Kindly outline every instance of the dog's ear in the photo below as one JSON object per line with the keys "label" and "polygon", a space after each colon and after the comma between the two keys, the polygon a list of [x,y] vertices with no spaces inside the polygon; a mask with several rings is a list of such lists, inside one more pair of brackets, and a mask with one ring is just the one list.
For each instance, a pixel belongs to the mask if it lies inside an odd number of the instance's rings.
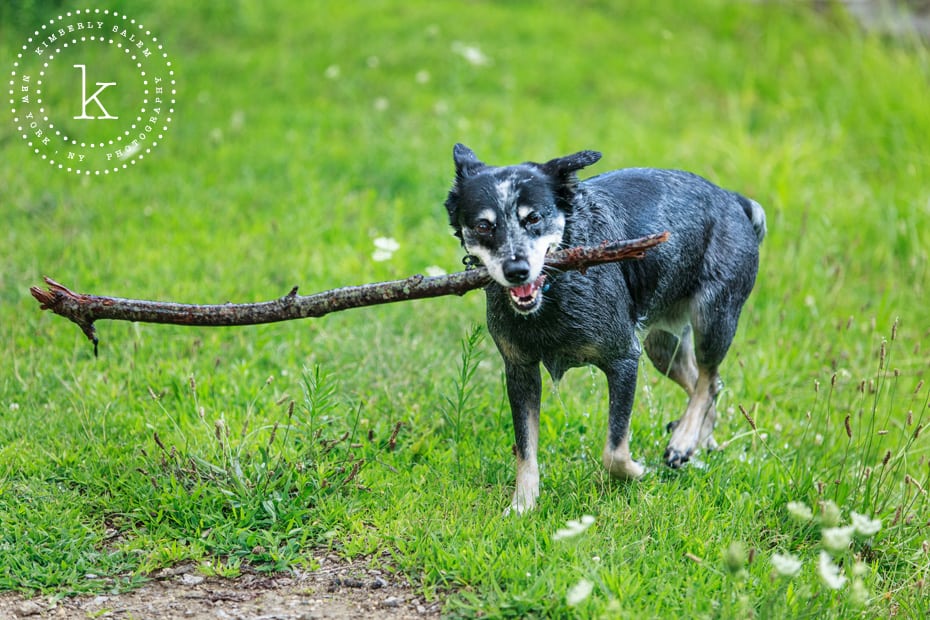
{"label": "dog's ear", "polygon": [[576,187],[578,183],[576,172],[581,169],[597,162],[602,156],[600,152],[587,150],[551,160],[538,166],[543,172],[554,181],[556,195],[561,209],[569,214],[573,209]]}
{"label": "dog's ear", "polygon": [[455,180],[446,200],[445,204],[454,233],[464,245],[464,241],[462,236],[461,225],[458,220],[460,188],[464,180],[474,175],[487,165],[480,161],[472,150],[463,144],[459,143],[454,146],[453,155],[456,172]]}
{"label": "dog's ear", "polygon": [[601,152],[586,150],[569,155],[551,160],[540,166],[544,172],[552,177],[564,182],[572,180],[576,171],[593,164],[600,160],[602,156]]}
{"label": "dog's ear", "polygon": [[456,169],[456,176],[458,180],[466,178],[472,175],[485,166],[485,164],[479,160],[473,151],[468,147],[458,142],[454,147],[453,152],[453,157]]}

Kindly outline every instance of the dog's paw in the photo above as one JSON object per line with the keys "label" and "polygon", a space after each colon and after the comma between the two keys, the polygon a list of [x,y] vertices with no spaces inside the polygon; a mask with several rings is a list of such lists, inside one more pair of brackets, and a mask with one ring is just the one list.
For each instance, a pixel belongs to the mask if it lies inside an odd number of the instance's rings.
{"label": "dog's paw", "polygon": [[664,456],[664,460],[668,466],[674,469],[678,469],[687,462],[694,453],[694,449],[680,449],[669,445],[666,449]]}
{"label": "dog's paw", "polygon": [[505,509],[504,516],[507,517],[514,515],[520,516],[534,510],[536,506],[535,499],[526,500],[522,498],[519,500],[515,497],[510,506]]}
{"label": "dog's paw", "polygon": [[638,462],[631,460],[609,459],[605,458],[603,464],[613,478],[621,480],[634,480],[642,477],[645,473],[645,468]]}
{"label": "dog's paw", "polygon": [[715,451],[723,448],[717,442],[712,433],[702,440],[700,447],[708,451],[708,452]]}

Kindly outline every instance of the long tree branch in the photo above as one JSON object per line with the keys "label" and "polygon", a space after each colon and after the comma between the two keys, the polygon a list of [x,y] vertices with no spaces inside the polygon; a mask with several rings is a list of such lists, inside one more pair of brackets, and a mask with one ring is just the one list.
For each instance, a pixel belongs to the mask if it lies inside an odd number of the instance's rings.
{"label": "long tree branch", "polygon": [[[274,300],[255,303],[202,305],[127,299],[76,293],[48,277],[44,278],[48,288],[31,287],[30,292],[44,310],[49,310],[76,323],[94,344],[96,354],[98,342],[94,322],[100,319],[196,326],[235,326],[268,323],[321,316],[346,309],[409,300],[451,295],[462,295],[471,290],[485,286],[492,280],[484,266],[470,270],[434,277],[416,275],[400,280],[346,287],[304,296],[298,295],[296,285],[287,295]],[[670,233],[666,232],[635,239],[603,243],[599,246],[570,248],[551,253],[546,260],[547,269],[583,271],[594,265],[644,257],[647,250],[667,240]]]}

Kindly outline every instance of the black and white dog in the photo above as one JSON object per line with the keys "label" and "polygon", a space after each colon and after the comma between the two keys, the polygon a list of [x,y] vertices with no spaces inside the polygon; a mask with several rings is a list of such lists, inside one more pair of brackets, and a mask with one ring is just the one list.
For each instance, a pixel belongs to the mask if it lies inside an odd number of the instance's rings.
{"label": "black and white dog", "polygon": [[[756,280],[760,245],[767,228],[761,205],[688,172],[643,168],[616,170],[579,182],[575,172],[600,160],[600,152],[584,151],[546,162],[497,167],[485,165],[465,145],[454,147],[456,178],[445,202],[452,226],[466,250],[487,268],[494,281],[486,287],[488,328],[503,358],[516,442],[516,487],[510,509],[521,512],[534,508],[539,492],[537,452],[541,391],[540,361],[557,382],[568,368],[589,364],[600,368],[608,378],[609,420],[603,464],[615,478],[638,478],[645,469],[630,456],[629,431],[639,357],[643,347],[657,369],[681,386],[690,398],[682,418],[668,425],[673,430],[664,458],[669,467],[681,467],[699,447],[714,448],[715,398],[719,389],[718,369],[734,337],[741,309]],[[644,259],[591,267],[585,272],[550,273],[544,269],[544,258],[551,248],[592,245],[669,230],[670,240],[647,252]]]}

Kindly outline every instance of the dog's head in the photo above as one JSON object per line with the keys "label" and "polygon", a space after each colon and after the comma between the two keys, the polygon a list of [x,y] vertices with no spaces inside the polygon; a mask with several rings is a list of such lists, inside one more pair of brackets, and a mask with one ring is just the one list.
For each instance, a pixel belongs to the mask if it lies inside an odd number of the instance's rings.
{"label": "dog's head", "polygon": [[567,216],[570,212],[577,182],[576,171],[600,160],[601,154],[593,151],[583,151],[541,164],[531,162],[505,167],[488,166],[480,161],[472,150],[461,144],[456,144],[453,153],[457,177],[445,203],[456,236],[460,239],[467,252],[480,260],[497,283],[508,289],[512,306],[518,313],[529,314],[538,310],[541,304],[545,275],[542,271],[547,252],[561,243]]}

